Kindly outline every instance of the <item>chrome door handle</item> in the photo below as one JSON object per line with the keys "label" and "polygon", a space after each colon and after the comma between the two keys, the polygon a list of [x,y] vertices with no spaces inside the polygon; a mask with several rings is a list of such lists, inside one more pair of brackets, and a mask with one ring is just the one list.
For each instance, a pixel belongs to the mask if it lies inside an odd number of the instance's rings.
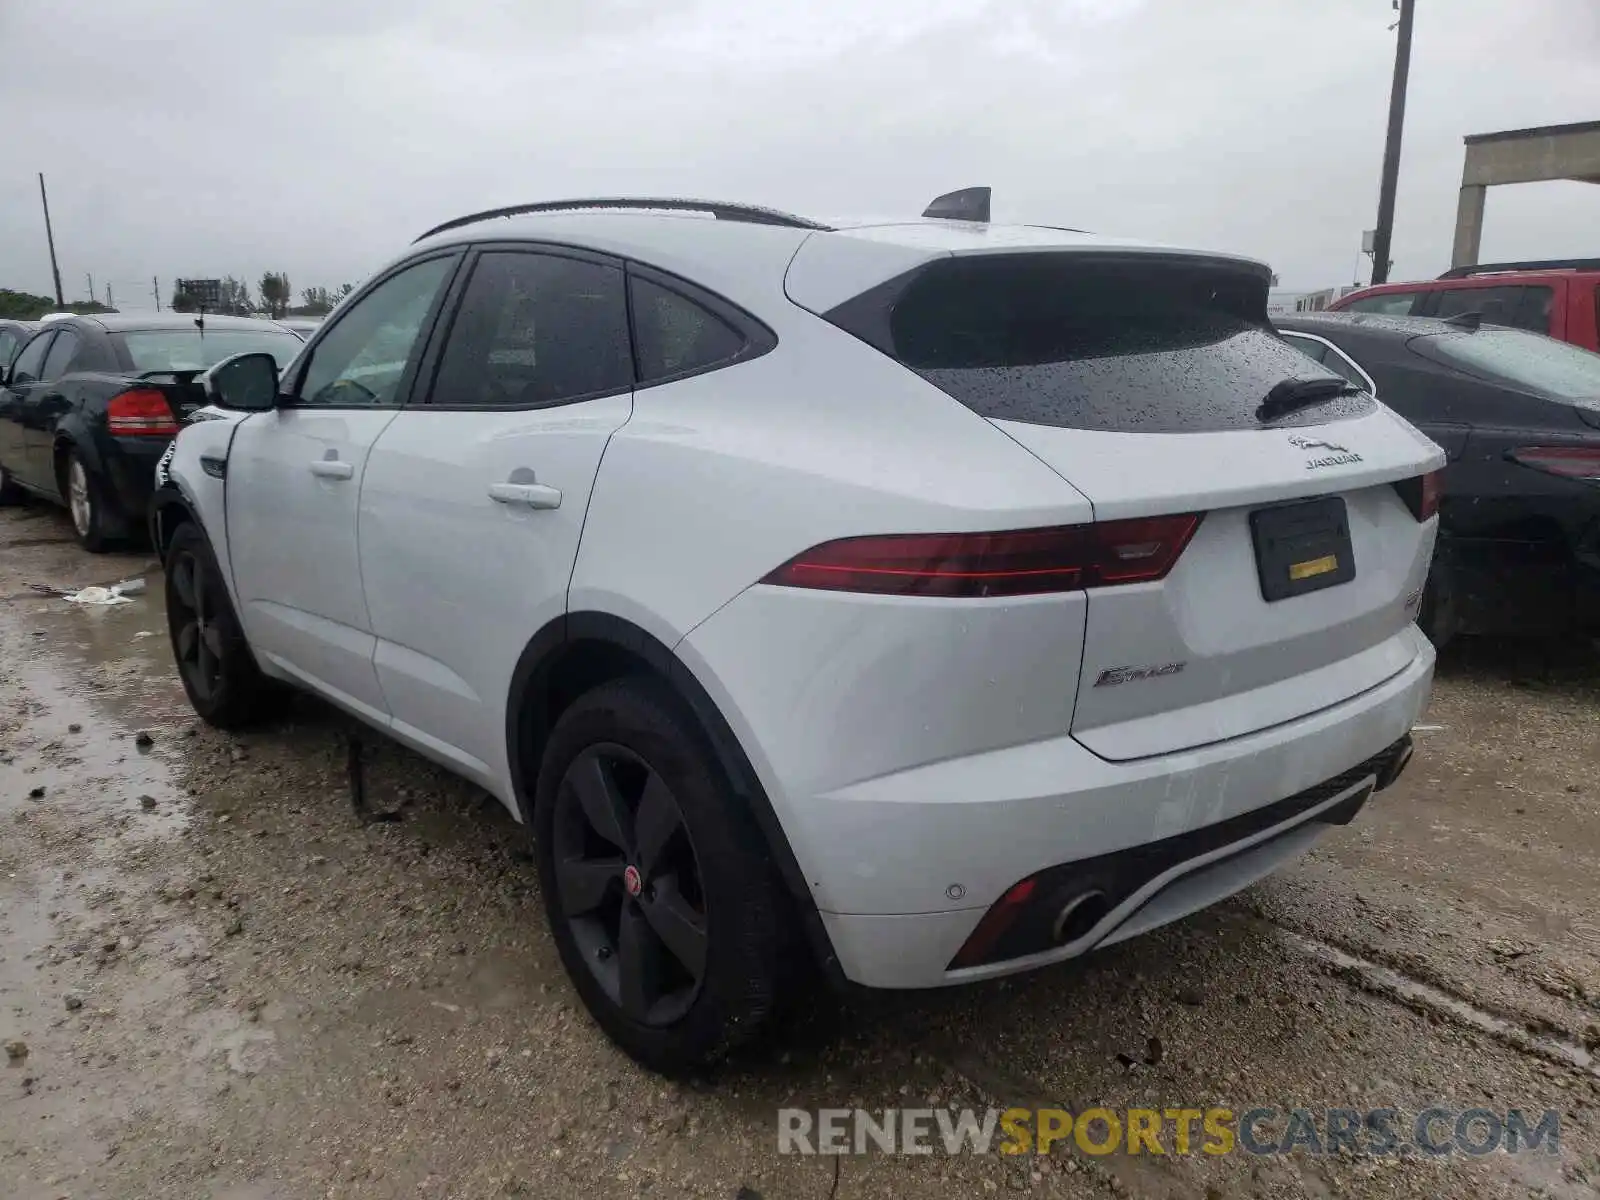
{"label": "chrome door handle", "polygon": [[311,462],[310,467],[311,472],[318,477],[334,480],[348,480],[352,478],[354,472],[352,464],[335,459],[327,459]]}
{"label": "chrome door handle", "polygon": [[554,509],[560,506],[562,498],[561,490],[544,484],[503,482],[490,485],[487,492],[490,498],[499,503],[538,509]]}

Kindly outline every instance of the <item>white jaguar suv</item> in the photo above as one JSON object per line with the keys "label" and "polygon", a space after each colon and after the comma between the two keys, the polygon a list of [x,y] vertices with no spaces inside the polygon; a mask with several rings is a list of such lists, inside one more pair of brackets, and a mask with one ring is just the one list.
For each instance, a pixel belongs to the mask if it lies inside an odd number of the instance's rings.
{"label": "white jaguar suv", "polygon": [[969,188],[904,221],[828,225],[749,206],[651,199],[555,201],[475,214],[433,229],[341,305],[281,377],[270,355],[240,355],[212,369],[204,408],[161,468],[154,516],[177,666],[197,712],[221,727],[260,717],[290,688],[308,689],[492,792],[533,832],[545,905],[565,966],[598,1024],[635,1058],[664,1072],[694,1070],[758,1032],[777,1004],[815,975],[890,989],[948,985],[1053,963],[1158,926],[1234,893],[1297,855],[1400,774],[1431,680],[1434,653],[1413,624],[1433,548],[1439,448],[1374,400],[1279,339],[1266,316],[1269,270],[1258,262],[989,220],[987,190]]}

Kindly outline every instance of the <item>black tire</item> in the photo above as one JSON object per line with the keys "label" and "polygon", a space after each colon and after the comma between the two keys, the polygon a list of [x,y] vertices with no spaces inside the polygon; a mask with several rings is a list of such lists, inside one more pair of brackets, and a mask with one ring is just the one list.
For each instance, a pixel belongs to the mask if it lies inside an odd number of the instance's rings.
{"label": "black tire", "polygon": [[1430,575],[1425,586],[1417,618],[1417,624],[1437,652],[1441,652],[1456,637],[1459,627],[1452,595],[1441,573],[1436,569]]}
{"label": "black tire", "polygon": [[[697,722],[666,686],[645,676],[609,681],[576,700],[555,725],[545,749],[533,807],[536,856],[546,910],[562,961],[595,1021],[626,1053],[651,1070],[677,1077],[704,1069],[760,1034],[773,1015],[781,987],[797,958],[796,926],[760,832],[711,753]],[[615,786],[608,794],[621,802],[619,830],[631,849],[598,839],[574,780],[604,770]],[[660,819],[632,823],[646,809],[646,789],[661,785],[682,823],[654,840],[642,826],[664,827]],[[660,986],[626,986],[630,955],[648,963]],[[697,981],[682,946],[703,954]],[[593,885],[573,871],[614,873]],[[583,912],[588,889],[605,898]],[[662,809],[661,793],[652,791],[651,813]],[[683,925],[702,930],[701,942],[682,932]],[[624,989],[631,990],[634,1004],[624,1004]]]}
{"label": "black tire", "polygon": [[0,506],[7,506],[21,503],[27,495],[25,491],[14,479],[4,466],[0,464]]}
{"label": "black tire", "polygon": [[171,645],[181,681],[195,711],[207,723],[222,729],[242,728],[279,712],[289,693],[284,686],[263,676],[245,639],[207,538],[197,525],[187,520],[174,531],[164,561],[166,604]]}
{"label": "black tire", "polygon": [[80,545],[90,553],[105,553],[117,545],[120,531],[106,501],[104,481],[83,459],[76,448],[66,450],[60,466],[60,487]]}

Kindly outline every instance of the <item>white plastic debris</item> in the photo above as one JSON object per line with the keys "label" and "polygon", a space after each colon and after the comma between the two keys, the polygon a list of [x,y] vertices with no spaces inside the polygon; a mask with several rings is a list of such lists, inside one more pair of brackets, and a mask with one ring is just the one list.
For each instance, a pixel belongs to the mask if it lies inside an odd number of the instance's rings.
{"label": "white plastic debris", "polygon": [[105,606],[132,602],[121,592],[120,585],[108,588],[94,586],[81,589],[75,593],[63,595],[63,599],[69,602],[89,606]]}

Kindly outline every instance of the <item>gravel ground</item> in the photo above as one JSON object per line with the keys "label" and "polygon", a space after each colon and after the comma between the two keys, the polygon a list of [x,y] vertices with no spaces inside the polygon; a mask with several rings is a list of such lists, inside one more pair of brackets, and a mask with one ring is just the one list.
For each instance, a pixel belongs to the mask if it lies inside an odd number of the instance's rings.
{"label": "gravel ground", "polygon": [[[1600,1071],[1585,1047],[1600,1044],[1600,664],[1571,648],[1465,645],[1445,659],[1409,775],[1297,866],[1210,912],[1072,965],[997,984],[929,995],[820,997],[767,1048],[689,1087],[648,1076],[611,1048],[577,1005],[546,932],[526,838],[495,803],[396,745],[370,740],[369,799],[403,819],[364,825],[350,810],[344,772],[345,719],[308,700],[286,722],[237,738],[196,725],[171,670],[158,591],[117,608],[82,610],[28,586],[105,584],[150,568],[146,557],[81,555],[59,513],[33,506],[0,511],[0,1043],[0,1198],[137,1197],[290,1200],[315,1197],[702,1196],[744,1200],[964,1197],[1019,1191],[1070,1197],[1595,1196]],[[1561,1153],[1470,1158],[1224,1157],[779,1156],[776,1109],[1015,1104],[1191,1106],[1553,1108],[1561,1113]]]}

